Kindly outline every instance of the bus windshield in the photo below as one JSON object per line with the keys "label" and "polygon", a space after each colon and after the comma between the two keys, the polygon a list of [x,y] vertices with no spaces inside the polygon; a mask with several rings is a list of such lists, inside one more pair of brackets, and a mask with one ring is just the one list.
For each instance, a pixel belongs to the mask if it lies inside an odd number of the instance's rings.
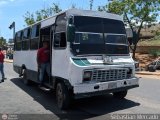
{"label": "bus windshield", "polygon": [[75,34],[75,39],[73,47],[73,52],[74,50],[76,54],[113,54],[129,54],[128,43],[127,41],[125,28],[123,22],[118,20],[114,20],[110,19],[93,17],[79,16],[75,16],[74,19],[74,23],[76,31]]}

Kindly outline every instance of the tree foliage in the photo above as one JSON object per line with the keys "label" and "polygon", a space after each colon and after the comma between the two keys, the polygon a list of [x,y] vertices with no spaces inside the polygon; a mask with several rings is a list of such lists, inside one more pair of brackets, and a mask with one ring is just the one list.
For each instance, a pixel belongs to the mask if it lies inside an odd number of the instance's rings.
{"label": "tree foliage", "polygon": [[130,47],[133,53],[133,58],[135,58],[135,53],[138,41],[140,40],[140,33],[142,28],[144,24],[151,24],[151,23],[156,21],[158,14],[159,16],[158,12],[160,12],[160,0],[112,0],[112,1],[107,4],[108,5],[98,7],[98,10],[101,11],[105,11],[121,15],[125,16],[124,17],[125,24],[129,26],[134,34],[133,39],[133,45],[131,46]]}
{"label": "tree foliage", "polygon": [[76,8],[76,5],[74,4],[73,3],[71,7],[72,9]]}
{"label": "tree foliage", "polygon": [[89,3],[90,1],[90,10],[94,9],[93,8],[93,6],[94,0],[90,0]]}
{"label": "tree foliage", "polygon": [[2,37],[0,37],[0,47],[4,47],[6,44],[6,39]]}
{"label": "tree foliage", "polygon": [[27,11],[24,16],[25,22],[27,25],[31,25],[35,23],[36,22],[34,16],[34,14],[29,12],[30,11]]}
{"label": "tree foliage", "polygon": [[52,6],[47,8],[48,9],[43,8],[45,9],[38,10],[34,13],[30,13],[28,10],[24,16],[25,22],[28,26],[34,24],[36,22],[41,21],[41,20],[51,16],[54,15],[54,14],[62,11],[62,9],[60,9],[58,4],[53,3],[53,5]]}

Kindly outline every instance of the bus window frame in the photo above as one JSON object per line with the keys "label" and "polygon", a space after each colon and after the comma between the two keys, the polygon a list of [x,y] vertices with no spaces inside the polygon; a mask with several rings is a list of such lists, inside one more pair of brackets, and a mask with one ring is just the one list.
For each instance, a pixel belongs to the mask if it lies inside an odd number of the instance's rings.
{"label": "bus window frame", "polygon": [[[31,27],[30,34],[30,50],[33,51],[34,51],[39,49],[40,35],[40,30],[41,24],[39,23],[37,24],[36,24]],[[36,25],[36,31],[37,33],[37,28],[39,25],[39,36],[32,37],[33,26],[34,28]],[[37,48],[35,49],[36,48],[32,48],[32,40],[34,40],[37,39],[38,41]]]}
{"label": "bus window frame", "polygon": [[14,40],[14,46],[13,50],[16,51],[16,39],[17,33],[15,33]]}
{"label": "bus window frame", "polygon": [[[55,24],[55,26],[53,36],[53,42],[52,47],[53,45],[54,50],[65,50],[67,47],[67,29],[68,21],[66,17],[66,13],[63,13],[59,15],[56,17]],[[65,35],[66,41],[65,39],[66,43],[65,47],[55,47],[55,35],[59,33],[65,33]],[[66,21],[66,22],[65,26],[66,24],[65,29],[64,31],[58,31],[57,33],[56,29],[58,25],[57,24],[57,19],[61,16],[63,16],[63,14]]]}
{"label": "bus window frame", "polygon": [[[58,49],[59,50],[68,48],[67,47],[67,39],[66,32],[64,31],[60,31],[62,32],[58,32],[54,33],[54,42],[55,40],[55,35],[58,34],[65,33],[65,37],[66,41],[65,39],[66,43],[65,47],[55,47],[55,45],[53,41],[53,46],[56,51]],[[60,42],[60,41],[59,40],[59,42]]]}
{"label": "bus window frame", "polygon": [[[31,28],[29,26],[27,29],[26,27],[23,31],[23,35],[22,39],[23,37],[22,42],[22,51],[25,51],[30,50],[30,42],[31,32]],[[23,43],[24,41],[28,41],[29,43],[28,48],[27,49],[23,49]],[[27,39],[24,38],[24,31],[27,30]],[[29,34],[29,35],[28,36],[28,34]]]}
{"label": "bus window frame", "polygon": [[[20,30],[22,31],[18,31],[16,34],[15,39],[15,51],[22,51],[22,40],[23,36],[22,38],[23,34],[23,30]],[[17,43],[21,43],[21,45],[20,49],[17,49]],[[21,39],[17,40],[17,37],[20,32],[20,38]]]}

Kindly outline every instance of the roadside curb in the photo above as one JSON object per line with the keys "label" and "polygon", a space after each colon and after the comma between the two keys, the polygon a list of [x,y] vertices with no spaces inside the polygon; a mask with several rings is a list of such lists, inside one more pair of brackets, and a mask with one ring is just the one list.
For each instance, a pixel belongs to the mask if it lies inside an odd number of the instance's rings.
{"label": "roadside curb", "polygon": [[13,60],[11,60],[5,59],[4,62],[9,63],[13,63]]}
{"label": "roadside curb", "polygon": [[141,75],[153,75],[160,76],[160,75],[159,71],[158,73],[156,72],[136,72],[136,74]]}

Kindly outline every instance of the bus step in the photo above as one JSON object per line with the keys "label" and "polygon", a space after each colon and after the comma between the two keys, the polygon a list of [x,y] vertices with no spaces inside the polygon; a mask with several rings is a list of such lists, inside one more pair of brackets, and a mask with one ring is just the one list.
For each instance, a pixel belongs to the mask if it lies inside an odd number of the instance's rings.
{"label": "bus step", "polygon": [[51,89],[43,86],[39,87],[41,90],[49,92]]}

